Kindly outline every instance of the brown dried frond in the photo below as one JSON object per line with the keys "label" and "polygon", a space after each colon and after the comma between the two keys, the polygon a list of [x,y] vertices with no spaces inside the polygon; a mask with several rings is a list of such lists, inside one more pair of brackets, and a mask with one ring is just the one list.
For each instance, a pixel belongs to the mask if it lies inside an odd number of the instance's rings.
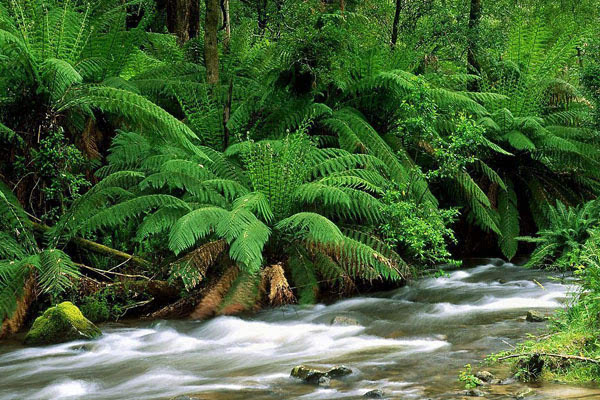
{"label": "brown dried frond", "polygon": [[260,291],[260,274],[253,274],[245,272],[241,272],[224,299],[218,312],[219,315],[231,315],[250,310],[257,310],[259,307]]}
{"label": "brown dried frond", "polygon": [[238,276],[240,271],[236,266],[232,266],[227,269],[223,275],[209,291],[192,313],[191,313],[190,318],[195,319],[204,319],[209,317],[215,315],[225,296]]}
{"label": "brown dried frond", "polygon": [[182,277],[187,290],[191,289],[199,284],[206,276],[207,269],[215,263],[219,257],[227,249],[227,243],[223,238],[200,246],[171,264],[171,268],[174,274]]}
{"label": "brown dried frond", "polygon": [[342,295],[348,295],[353,294],[358,292],[358,290],[356,285],[354,281],[350,276],[346,275],[342,276],[342,281],[340,285],[340,290]]}
{"label": "brown dried frond", "polygon": [[102,138],[102,132],[98,128],[94,118],[88,118],[86,125],[80,137],[80,148],[86,156],[90,159],[97,159],[102,158],[98,148],[98,143]]}
{"label": "brown dried frond", "polygon": [[3,339],[19,331],[24,323],[30,306],[37,296],[36,289],[36,279],[34,273],[30,273],[29,277],[26,279],[22,295],[17,301],[17,305],[15,311],[10,318],[6,318],[2,323],[0,327],[0,339]]}
{"label": "brown dried frond", "polygon": [[296,301],[295,297],[285,276],[284,270],[281,264],[274,264],[264,269],[263,275],[266,281],[265,288],[269,287],[268,294],[269,304],[275,306],[292,303]]}
{"label": "brown dried frond", "polygon": [[435,148],[428,142],[423,140],[419,140],[418,142],[418,146],[420,147],[428,153],[428,154],[433,155],[435,152]]}

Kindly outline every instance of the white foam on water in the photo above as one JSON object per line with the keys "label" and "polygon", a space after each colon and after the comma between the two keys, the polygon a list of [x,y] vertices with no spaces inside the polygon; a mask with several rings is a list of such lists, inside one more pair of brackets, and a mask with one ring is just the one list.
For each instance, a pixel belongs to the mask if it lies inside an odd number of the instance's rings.
{"label": "white foam on water", "polygon": [[66,379],[59,382],[53,383],[47,387],[31,396],[30,399],[42,400],[80,399],[85,396],[98,390],[100,387],[97,383],[81,380],[70,380]]}
{"label": "white foam on water", "polygon": [[535,308],[548,309],[560,307],[561,303],[557,299],[565,298],[563,293],[552,292],[548,294],[537,298],[519,297],[499,298],[487,296],[475,304],[454,304],[445,302],[436,304],[432,312],[424,315],[435,316],[443,316],[477,312],[490,312],[506,310],[525,309]]}

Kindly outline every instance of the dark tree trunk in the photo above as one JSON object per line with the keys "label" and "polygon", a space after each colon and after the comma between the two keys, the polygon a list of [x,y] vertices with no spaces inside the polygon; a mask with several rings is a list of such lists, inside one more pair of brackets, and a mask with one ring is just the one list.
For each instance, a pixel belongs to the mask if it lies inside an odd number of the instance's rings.
{"label": "dark tree trunk", "polygon": [[263,34],[267,26],[267,0],[257,0],[256,5],[257,3],[257,9],[258,27],[260,31],[261,34]]}
{"label": "dark tree trunk", "polygon": [[228,51],[231,38],[230,13],[229,0],[221,0],[221,8],[223,24],[222,29],[224,29],[225,33],[223,40],[224,49]]}
{"label": "dark tree trunk", "polygon": [[217,36],[220,12],[219,7],[219,0],[206,0],[206,10],[204,40],[205,44],[204,53],[207,83],[214,85],[219,82],[219,61]]}
{"label": "dark tree trunk", "polygon": [[199,11],[199,0],[167,0],[166,8],[167,16],[167,28],[169,32],[173,33],[177,36],[180,43],[184,43],[189,40],[197,36],[199,31],[199,22],[200,18]]}
{"label": "dark tree trunk", "polygon": [[[470,5],[468,40],[467,56],[468,72],[477,75],[480,73],[480,66],[478,60],[478,51],[479,25],[482,11],[481,0],[471,0]],[[479,85],[478,81],[474,80],[469,82],[468,87],[469,91],[479,91]]]}
{"label": "dark tree trunk", "polygon": [[400,14],[402,7],[403,0],[396,0],[396,4],[394,18],[392,28],[391,44],[392,48],[394,48],[397,42],[398,34],[399,22]]}

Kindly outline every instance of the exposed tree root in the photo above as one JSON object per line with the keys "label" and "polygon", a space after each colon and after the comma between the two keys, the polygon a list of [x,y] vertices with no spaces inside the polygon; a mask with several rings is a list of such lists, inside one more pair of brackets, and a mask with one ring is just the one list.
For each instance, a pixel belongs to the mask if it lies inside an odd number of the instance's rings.
{"label": "exposed tree root", "polygon": [[600,360],[579,356],[548,353],[526,353],[522,354],[516,354],[500,357],[496,360],[500,361],[513,358],[526,357],[532,357],[536,355],[545,357],[558,358],[570,360],[575,360],[579,361],[592,363],[596,364],[600,364]]}

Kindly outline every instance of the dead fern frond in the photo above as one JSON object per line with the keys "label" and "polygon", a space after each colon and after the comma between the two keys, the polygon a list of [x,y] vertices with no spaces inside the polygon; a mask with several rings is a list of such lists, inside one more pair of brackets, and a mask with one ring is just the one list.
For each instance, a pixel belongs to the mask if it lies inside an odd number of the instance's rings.
{"label": "dead fern frond", "polygon": [[260,274],[256,273],[250,273],[245,271],[241,271],[231,288],[223,300],[223,301],[218,312],[219,315],[234,315],[245,311],[258,310],[260,297]]}
{"label": "dead fern frond", "polygon": [[215,263],[219,257],[227,249],[227,242],[223,239],[203,244],[202,245],[171,264],[171,273],[181,278],[187,291],[197,286],[206,276],[207,269]]}
{"label": "dead fern frond", "polygon": [[211,316],[215,315],[224,298],[238,276],[240,272],[237,266],[232,266],[227,269],[223,275],[214,286],[201,301],[200,303],[190,315],[190,319],[205,319]]}
{"label": "dead fern frond", "polygon": [[36,280],[35,275],[32,271],[24,284],[22,295],[17,301],[16,308],[11,317],[4,320],[0,326],[0,340],[18,332],[20,330],[24,323],[30,306],[37,297],[36,288]]}
{"label": "dead fern frond", "polygon": [[96,123],[95,119],[90,117],[87,121],[79,139],[79,146],[83,153],[86,155],[88,159],[100,159],[101,155],[99,150],[98,143],[102,141],[103,134],[98,127]]}
{"label": "dead fern frond", "polygon": [[268,289],[268,294],[269,304],[273,306],[278,306],[293,303],[296,301],[295,297],[285,276],[284,270],[281,264],[274,264],[269,266],[263,270],[263,276],[266,280],[264,287]]}

